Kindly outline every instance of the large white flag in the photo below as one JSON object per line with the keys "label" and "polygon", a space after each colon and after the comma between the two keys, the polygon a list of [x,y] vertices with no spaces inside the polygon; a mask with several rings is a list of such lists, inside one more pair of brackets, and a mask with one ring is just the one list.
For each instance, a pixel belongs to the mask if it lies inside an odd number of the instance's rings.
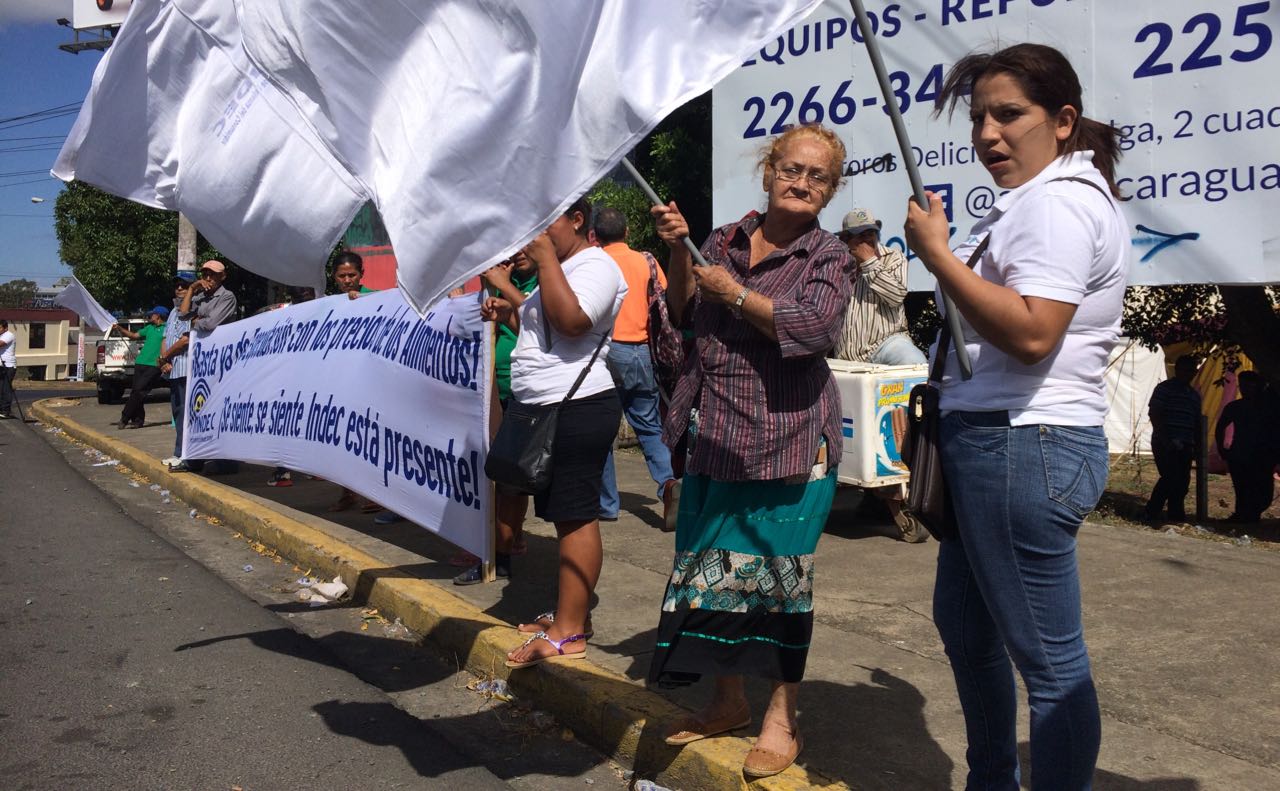
{"label": "large white flag", "polygon": [[183,210],[210,241],[249,269],[289,283],[313,283],[333,243],[365,197],[377,204],[400,265],[400,285],[418,308],[526,242],[606,173],[662,118],[736,68],[749,53],[805,16],[819,0],[583,0],[531,3],[514,0],[441,0],[419,3],[382,3],[358,9],[341,0],[234,0],[139,0],[101,66],[89,98],[54,171],[58,177],[83,179],[129,198]]}
{"label": "large white flag", "polygon": [[85,287],[74,276],[71,283],[53,298],[53,303],[76,313],[90,325],[102,332],[106,332],[115,322],[115,318],[99,304]]}

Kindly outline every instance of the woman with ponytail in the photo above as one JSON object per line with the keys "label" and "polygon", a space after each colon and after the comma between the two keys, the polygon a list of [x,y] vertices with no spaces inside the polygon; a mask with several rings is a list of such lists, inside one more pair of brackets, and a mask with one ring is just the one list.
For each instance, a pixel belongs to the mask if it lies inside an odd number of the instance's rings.
{"label": "woman with ponytail", "polygon": [[1079,79],[1067,59],[1051,47],[1023,43],[989,54],[970,54],[951,68],[937,101],[937,112],[968,96],[973,146],[998,187],[1006,191],[963,243],[950,250],[948,222],[940,198],[931,194],[928,210],[909,202],[906,239],[956,304],[973,377],[963,381],[949,354],[941,384],[941,453],[959,537],[940,546],[933,615],[954,673],[968,733],[968,789],[1019,789],[1014,665],[1026,683],[1031,713],[1030,751],[1033,789],[1089,789],[1101,738],[1099,709],[1083,632],[1075,540],[1079,528],[1104,489],[1108,470],[1104,369],[1119,332],[1130,242],[1118,205],[1114,174],[1119,149],[1116,129],[1084,117]]}

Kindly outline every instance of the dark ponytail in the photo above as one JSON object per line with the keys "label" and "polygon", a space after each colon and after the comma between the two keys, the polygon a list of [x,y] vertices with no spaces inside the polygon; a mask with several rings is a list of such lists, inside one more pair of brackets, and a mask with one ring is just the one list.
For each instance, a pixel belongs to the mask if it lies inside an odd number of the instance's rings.
{"label": "dark ponytail", "polygon": [[989,74],[1005,73],[1015,80],[1029,99],[1054,116],[1067,105],[1076,110],[1077,118],[1070,136],[1061,144],[1060,154],[1093,150],[1093,164],[1105,178],[1113,196],[1121,197],[1114,173],[1120,157],[1120,131],[1112,126],[1087,117],[1083,113],[1082,90],[1077,74],[1065,56],[1056,49],[1044,45],[1025,43],[1011,46],[992,53],[972,53],[959,60],[947,73],[943,86],[935,101],[935,118],[945,109],[952,114],[960,97],[970,97],[977,82]]}

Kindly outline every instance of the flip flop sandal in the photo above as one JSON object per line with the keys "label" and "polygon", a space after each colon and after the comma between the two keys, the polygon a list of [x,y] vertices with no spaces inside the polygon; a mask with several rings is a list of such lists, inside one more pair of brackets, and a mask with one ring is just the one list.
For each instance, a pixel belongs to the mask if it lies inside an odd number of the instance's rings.
{"label": "flip flop sandal", "polygon": [[356,504],[356,500],[355,495],[342,494],[337,501],[325,508],[329,512],[340,512],[348,510]]}
{"label": "flip flop sandal", "polygon": [[448,561],[450,565],[457,567],[468,568],[481,562],[480,557],[468,552],[463,552],[451,556]]}
{"label": "flip flop sandal", "polygon": [[587,635],[581,633],[569,636],[559,641],[552,638],[545,632],[539,632],[530,636],[520,648],[525,648],[537,640],[544,640],[556,648],[557,654],[538,657],[522,662],[516,662],[509,659],[505,661],[505,666],[514,669],[520,669],[530,667],[547,662],[557,661],[578,660],[585,658],[586,651],[566,654],[563,650],[563,646],[570,643],[583,641],[587,640]]}
{"label": "flip flop sandal", "polygon": [[377,513],[384,510],[384,507],[376,503],[367,500],[360,508],[360,513],[369,514]]}
{"label": "flip flop sandal", "polygon": [[736,717],[737,711],[734,715],[705,723],[694,714],[677,720],[664,738],[666,744],[674,746],[683,746],[693,742],[741,729],[750,725],[752,721],[749,709],[743,709],[741,718]]}
{"label": "flip flop sandal", "polygon": [[[548,611],[535,616],[528,624],[517,624],[516,629],[524,634],[534,634],[536,633],[521,630],[519,626],[537,626],[541,632],[544,630],[543,621],[547,627],[555,623],[555,611]],[[588,640],[594,636],[594,632],[591,628],[590,618],[588,620],[586,626],[585,636]]]}

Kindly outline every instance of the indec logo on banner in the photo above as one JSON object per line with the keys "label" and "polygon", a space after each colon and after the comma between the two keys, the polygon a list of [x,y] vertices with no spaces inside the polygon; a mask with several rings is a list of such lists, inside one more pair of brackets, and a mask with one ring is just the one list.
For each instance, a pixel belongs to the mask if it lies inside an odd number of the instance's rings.
{"label": "indec logo on banner", "polygon": [[[865,3],[889,73],[893,100],[903,114],[926,188],[943,195],[957,241],[991,209],[1000,194],[975,156],[965,107],[933,119],[933,104],[948,68],[968,52],[1028,41],[1054,46],[1067,55],[1082,80],[1086,116],[1116,125],[1124,134],[1118,179],[1133,246],[1132,284],[1280,282],[1280,234],[1273,219],[1280,210],[1280,85],[1274,75],[1280,63],[1280,0],[917,0]],[[880,90],[847,0],[826,0],[805,21],[768,44],[716,87],[713,96],[713,190],[715,223],[728,223],[763,204],[755,152],[769,138],[795,123],[823,123],[837,131],[847,146],[846,185],[822,214],[824,228],[837,229],[843,213],[860,206],[885,219],[885,242],[904,249],[901,228],[910,188]],[[909,282],[913,290],[932,289],[932,278],[914,261]]]}

